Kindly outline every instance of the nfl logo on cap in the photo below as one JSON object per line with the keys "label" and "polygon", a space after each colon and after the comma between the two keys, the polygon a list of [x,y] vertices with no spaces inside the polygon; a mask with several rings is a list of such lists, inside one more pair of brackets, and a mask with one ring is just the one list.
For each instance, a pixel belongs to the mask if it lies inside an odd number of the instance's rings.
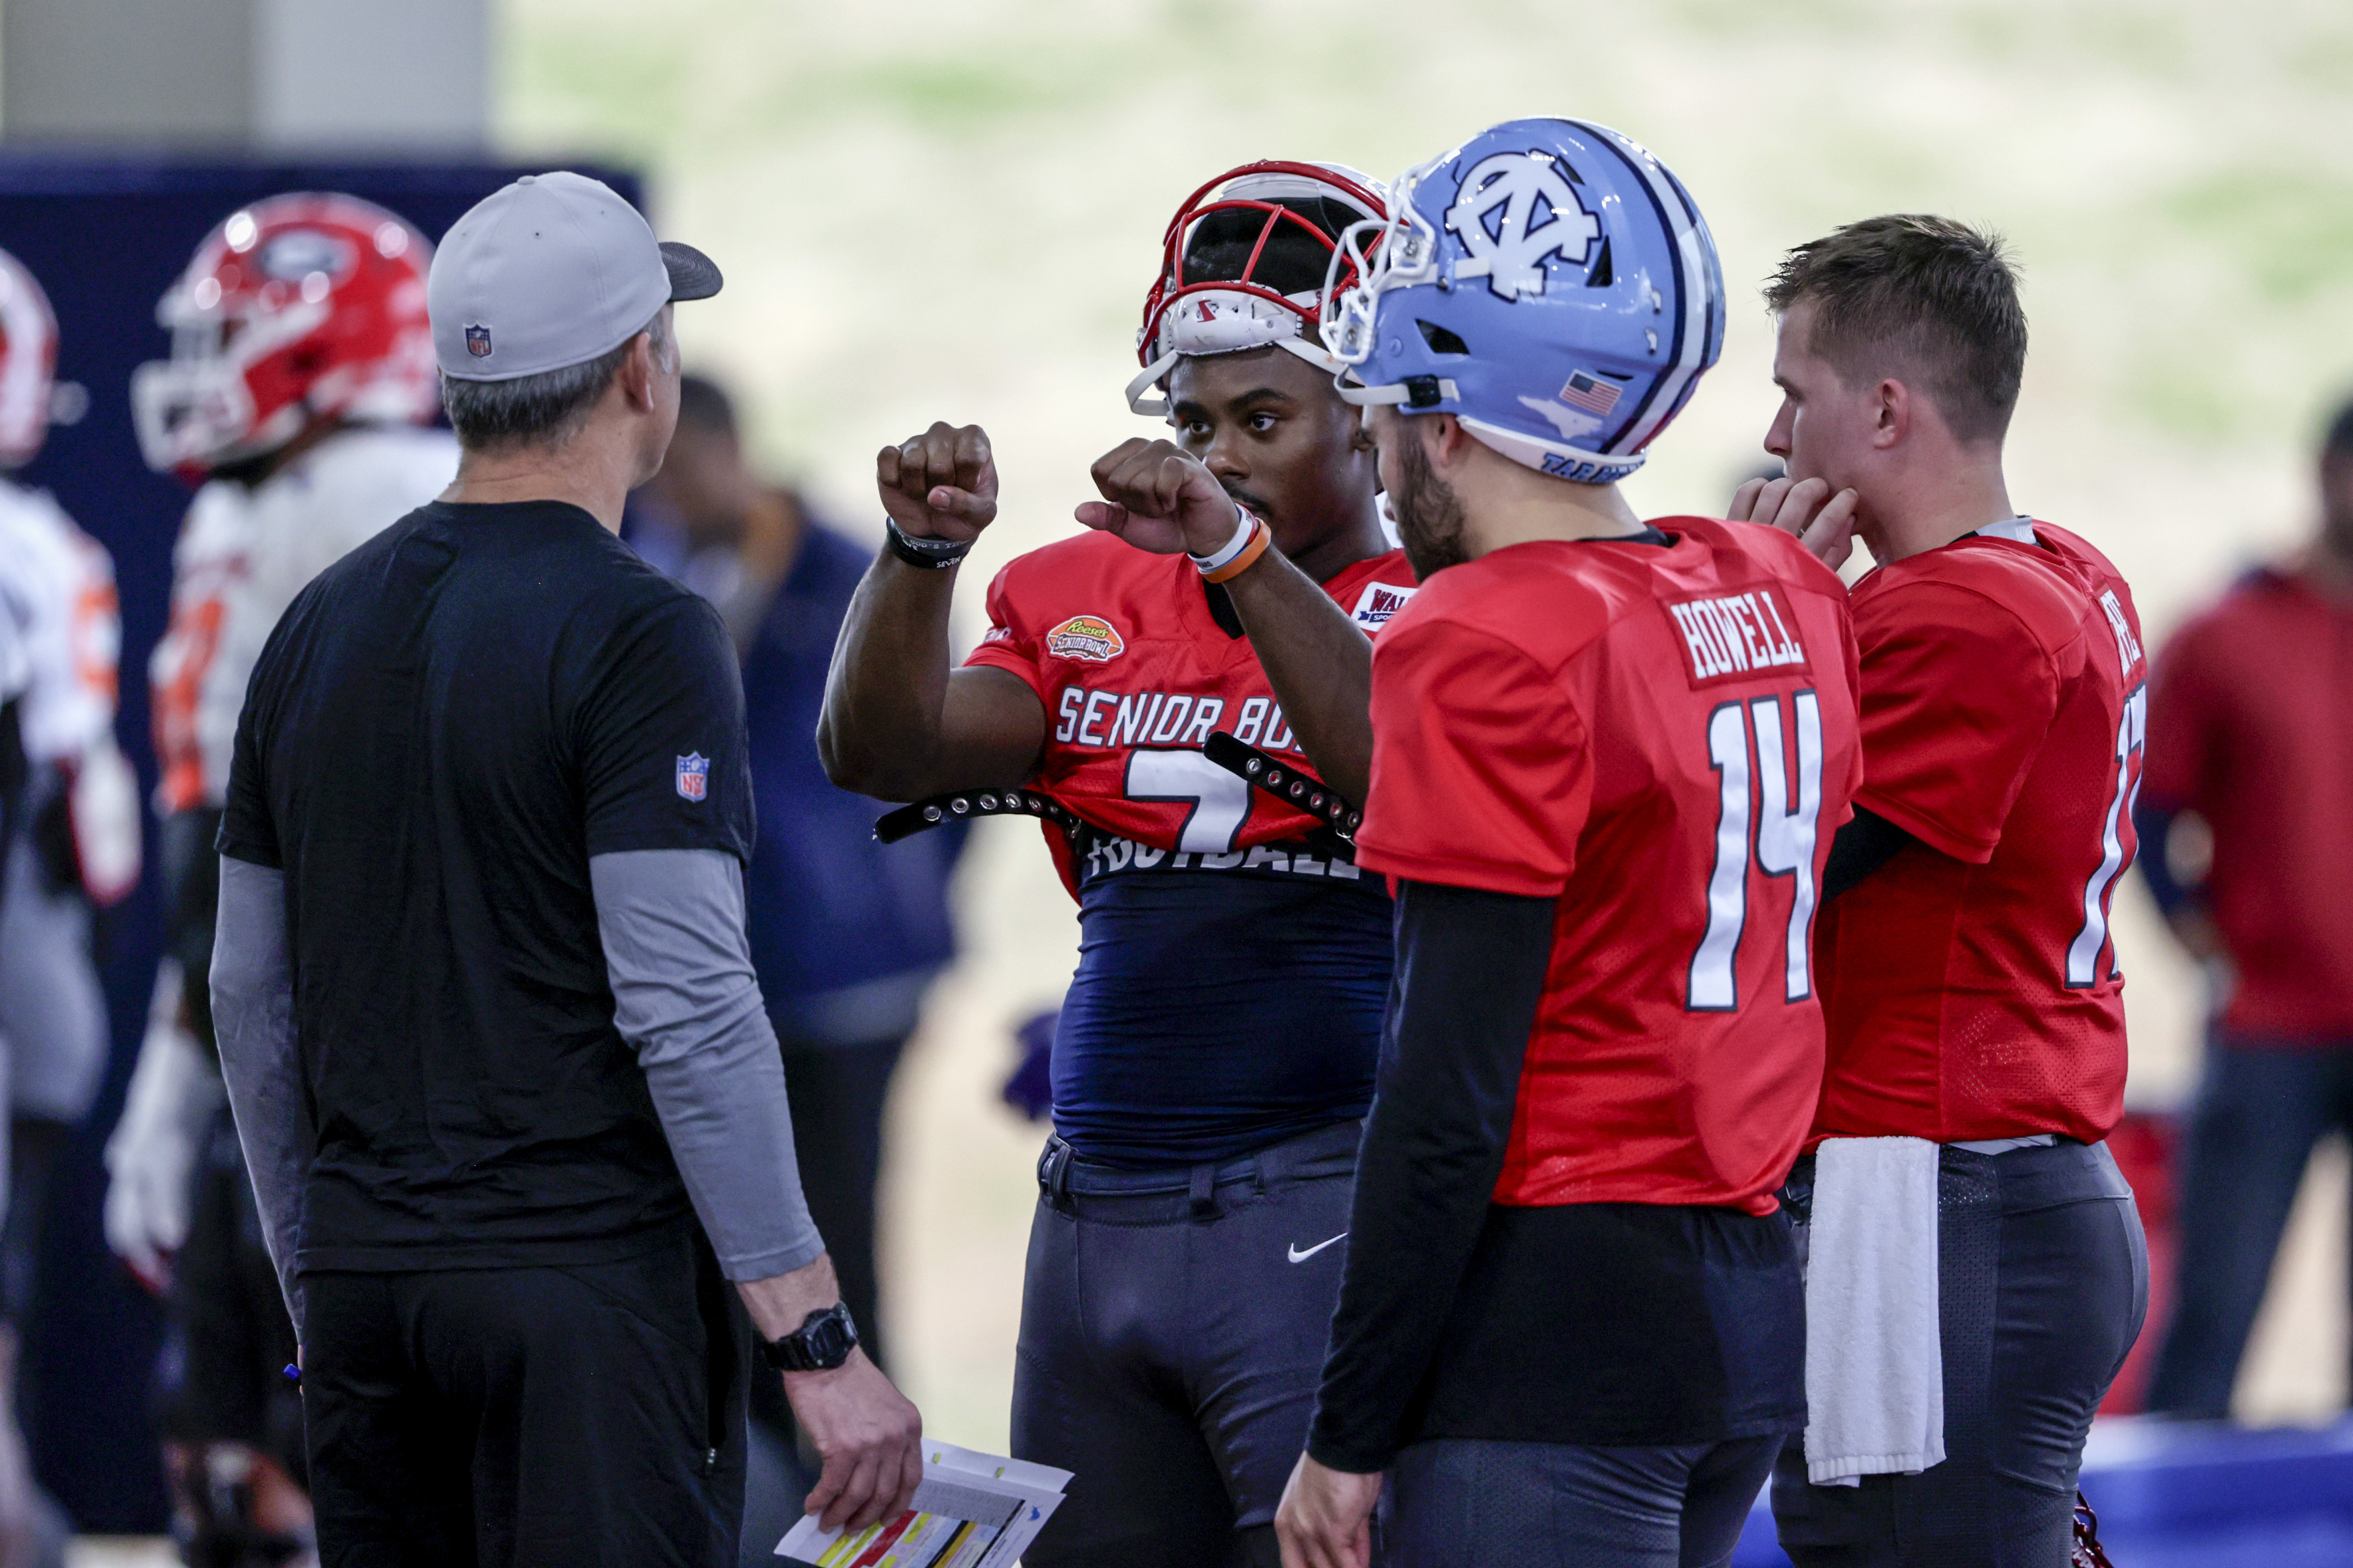
{"label": "nfl logo on cap", "polygon": [[489,327],[479,324],[469,324],[462,331],[467,352],[473,357],[480,358],[489,357],[492,352],[491,335]]}
{"label": "nfl logo on cap", "polygon": [[676,788],[679,796],[692,802],[701,802],[706,797],[709,760],[700,754],[691,753],[677,758]]}

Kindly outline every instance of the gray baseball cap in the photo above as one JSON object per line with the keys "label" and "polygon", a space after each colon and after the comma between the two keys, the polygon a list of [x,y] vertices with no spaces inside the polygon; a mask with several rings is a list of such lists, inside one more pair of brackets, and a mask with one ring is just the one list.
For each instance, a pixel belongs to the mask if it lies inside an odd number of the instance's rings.
{"label": "gray baseball cap", "polygon": [[575,173],[560,171],[522,177],[479,203],[457,221],[437,247],[427,280],[427,304],[437,359],[442,372],[454,379],[496,382],[565,368],[607,353],[646,328],[666,301],[706,299],[721,291],[722,273],[706,256],[688,245],[657,241],[645,218],[608,185]]}

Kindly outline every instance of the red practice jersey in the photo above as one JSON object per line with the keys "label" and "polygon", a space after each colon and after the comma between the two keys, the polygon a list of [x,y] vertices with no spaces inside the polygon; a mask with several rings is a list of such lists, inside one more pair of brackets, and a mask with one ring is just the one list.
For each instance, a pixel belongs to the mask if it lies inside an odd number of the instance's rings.
{"label": "red practice jersey", "polygon": [[1862,662],[1865,784],[1856,802],[1919,839],[1837,900],[1824,914],[1818,948],[1830,1034],[1830,1067],[1817,1127],[1823,1136],[1905,1135],[1942,1142],[2051,1133],[2096,1142],[2119,1118],[2126,1054],[2121,982],[2107,923],[2111,897],[2136,848],[2131,815],[2146,736],[2146,662],[2129,589],[2110,563],[2080,538],[2036,521],[2031,542],[1979,533],[1876,570],[1856,584],[1852,603]]}
{"label": "red practice jersey", "polygon": [[1553,958],[1525,1068],[1496,1202],[1518,1206],[1606,1202],[1727,1205],[1767,1214],[1808,1130],[1820,1083],[1824,1040],[1809,944],[1822,866],[1861,775],[1853,643],[1842,584],[1786,534],[1746,524],[1672,517],[1650,539],[1512,545],[1435,576],[1375,647],[1373,796],[1357,839],[1363,865],[1404,879],[1557,900]]}
{"label": "red practice jersey", "polygon": [[[1011,671],[1033,688],[1047,709],[1050,733],[1030,785],[1114,837],[1091,839],[1092,854],[1173,856],[1169,868],[1301,869],[1269,846],[1306,837],[1322,820],[1289,807],[1201,755],[1207,736],[1223,731],[1311,772],[1249,639],[1218,621],[1198,572],[1185,556],[1150,554],[1108,534],[1089,532],[1028,552],[1001,570],[987,595],[989,630],[965,663]],[[1414,594],[1414,579],[1401,552],[1390,552],[1345,568],[1324,587],[1368,634],[1377,630]],[[1085,868],[1071,866],[1064,835],[1049,829],[1048,839],[1073,891]],[[1356,879],[1356,865],[1306,855],[1309,875]]]}
{"label": "red practice jersey", "polygon": [[2201,889],[2237,972],[2222,1021],[2240,1044],[2353,1042],[2353,605],[2290,570],[2266,569],[2248,574],[2222,600],[2185,625],[2157,657],[2150,698],[2146,797],[2157,807],[2198,812],[2213,834],[2212,865]]}

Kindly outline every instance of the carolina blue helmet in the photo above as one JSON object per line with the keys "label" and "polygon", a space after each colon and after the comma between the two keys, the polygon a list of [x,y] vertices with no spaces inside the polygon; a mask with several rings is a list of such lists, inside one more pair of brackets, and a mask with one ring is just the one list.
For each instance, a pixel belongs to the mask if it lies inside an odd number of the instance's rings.
{"label": "carolina blue helmet", "polygon": [[[1345,365],[1340,392],[1352,402],[1392,404],[1409,413],[1452,412],[1480,441],[1518,462],[1574,482],[1612,483],[1640,468],[1648,444],[1682,407],[1720,353],[1726,314],[1721,272],[1712,237],[1688,193],[1652,154],[1618,132],[1583,121],[1541,118],[1505,121],[1406,174],[1394,192],[1388,224],[1357,224],[1334,260],[1321,329],[1327,345]],[[1342,288],[1350,266],[1361,280]]]}

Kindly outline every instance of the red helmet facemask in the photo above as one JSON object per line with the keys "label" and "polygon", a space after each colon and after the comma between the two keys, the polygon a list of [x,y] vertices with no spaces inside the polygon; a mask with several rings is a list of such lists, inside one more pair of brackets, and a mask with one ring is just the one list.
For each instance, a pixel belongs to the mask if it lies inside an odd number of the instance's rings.
{"label": "red helmet facemask", "polygon": [[194,475],[278,449],[321,416],[339,416],[359,423],[423,423],[433,416],[438,395],[425,289],[432,246],[416,227],[381,207],[348,195],[303,193],[271,197],[231,215],[200,246],[186,272],[158,305],[158,321],[174,334],[172,359],[141,365],[131,384],[135,426],[149,466]]}
{"label": "red helmet facemask", "polygon": [[[1266,281],[1269,251],[1283,242],[1307,238],[1341,271],[1344,287],[1355,278],[1356,261],[1340,251],[1336,235],[1291,204],[1316,201],[1335,203],[1349,212],[1351,222],[1388,220],[1386,199],[1377,183],[1341,165],[1265,160],[1229,171],[1191,193],[1165,230],[1163,267],[1145,300],[1137,349],[1143,370],[1125,389],[1131,408],[1141,415],[1166,416],[1168,401],[1154,393],[1180,358],[1279,345],[1325,370],[1339,370],[1316,333],[1324,287],[1285,291]],[[1224,227],[1240,236],[1254,236],[1240,266],[1187,267],[1204,222],[1231,214]]]}

